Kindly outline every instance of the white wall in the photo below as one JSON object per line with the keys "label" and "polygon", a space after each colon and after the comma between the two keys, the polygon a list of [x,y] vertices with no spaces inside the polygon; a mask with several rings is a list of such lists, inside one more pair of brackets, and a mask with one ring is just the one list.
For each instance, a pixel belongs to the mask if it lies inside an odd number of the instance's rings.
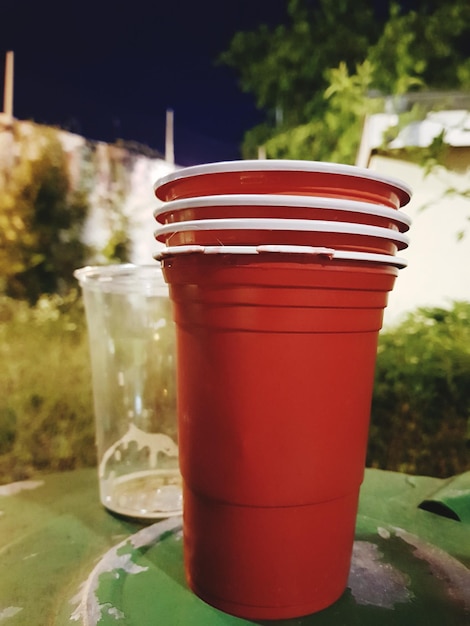
{"label": "white wall", "polygon": [[[395,287],[389,298],[389,303],[385,312],[384,327],[398,323],[405,313],[412,311],[419,306],[439,306],[448,307],[453,300],[470,300],[470,199],[451,197],[442,198],[444,193],[450,186],[465,190],[470,190],[470,178],[468,170],[459,174],[446,170],[437,175],[424,176],[423,171],[419,166],[388,157],[374,155],[371,159],[370,169],[403,180],[413,188],[413,197],[409,205],[401,209],[413,219],[409,233],[410,245],[408,249],[398,254],[408,260],[408,267],[400,271]],[[458,232],[466,228],[467,234],[462,241],[458,241]]]}
{"label": "white wall", "polygon": [[175,166],[167,161],[142,157],[138,157],[134,164],[130,179],[132,192],[127,199],[125,210],[129,218],[129,223],[131,227],[130,237],[132,242],[132,251],[130,260],[137,264],[150,264],[155,263],[154,256],[159,249],[163,248],[163,244],[156,241],[153,234],[158,226],[152,214],[158,206],[162,204],[156,197],[153,190],[153,186],[157,179],[170,173],[175,170]]}
{"label": "white wall", "polygon": [[[124,149],[98,142],[95,147],[95,153],[93,165],[94,170],[90,175],[93,181],[90,197],[90,211],[84,227],[83,238],[84,242],[98,250],[105,246],[112,233],[115,216],[118,208],[127,217],[129,230],[128,234],[131,241],[130,261],[137,264],[151,264],[155,262],[153,258],[162,245],[155,241],[153,234],[157,226],[152,213],[161,203],[154,194],[153,186],[157,179],[170,173],[176,169],[175,165],[162,159],[127,153]],[[80,146],[74,146],[70,152],[70,165],[80,169]],[[111,163],[112,159],[124,167],[116,181],[111,171]]]}

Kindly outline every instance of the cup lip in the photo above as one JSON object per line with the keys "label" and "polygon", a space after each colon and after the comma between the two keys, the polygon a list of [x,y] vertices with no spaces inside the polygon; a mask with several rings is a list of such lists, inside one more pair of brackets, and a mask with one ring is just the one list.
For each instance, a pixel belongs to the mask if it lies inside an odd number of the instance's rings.
{"label": "cup lip", "polygon": [[355,235],[362,235],[390,240],[396,243],[401,250],[409,245],[409,237],[403,233],[387,228],[347,222],[295,219],[245,218],[190,220],[162,225],[154,231],[154,237],[158,239],[167,235],[180,232],[213,230],[217,231],[230,230],[294,231],[333,233],[339,233]]}
{"label": "cup lip", "polygon": [[167,201],[152,212],[155,219],[170,212],[176,212],[188,209],[225,207],[230,206],[245,207],[249,206],[318,209],[338,210],[356,213],[366,214],[389,219],[402,225],[405,230],[409,230],[412,219],[402,211],[380,204],[319,196],[277,195],[273,194],[222,194],[211,196],[201,196]]}
{"label": "cup lip", "polygon": [[153,187],[155,195],[160,199],[164,200],[158,192],[163,186],[186,178],[208,174],[247,172],[269,172],[292,171],[310,173],[337,174],[365,179],[385,184],[398,192],[401,207],[405,205],[411,200],[412,190],[408,184],[401,180],[375,172],[369,169],[341,163],[316,161],[279,159],[250,159],[244,160],[223,161],[196,165],[178,169],[156,180]]}
{"label": "cup lip", "polygon": [[149,295],[165,295],[167,287],[161,272],[161,267],[157,264],[149,264],[141,265],[130,263],[116,264],[88,265],[74,270],[73,275],[78,281],[80,285],[83,289],[90,289],[103,292],[128,293],[143,293]]}
{"label": "cup lip", "polygon": [[215,255],[220,254],[243,255],[280,254],[301,254],[324,258],[326,260],[347,260],[365,262],[370,262],[391,265],[400,269],[407,267],[408,263],[406,259],[392,255],[355,251],[336,250],[332,248],[297,245],[270,245],[248,246],[206,246],[193,244],[195,245],[175,246],[166,247],[158,252],[153,258],[160,261],[168,257],[192,254]]}

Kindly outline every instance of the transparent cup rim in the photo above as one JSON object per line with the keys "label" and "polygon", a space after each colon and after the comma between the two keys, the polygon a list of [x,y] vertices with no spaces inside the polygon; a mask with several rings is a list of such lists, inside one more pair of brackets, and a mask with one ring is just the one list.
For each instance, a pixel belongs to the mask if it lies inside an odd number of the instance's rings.
{"label": "transparent cup rim", "polygon": [[161,271],[161,267],[158,263],[154,264],[140,265],[129,263],[123,264],[97,265],[85,266],[74,271],[73,275],[78,281],[82,289],[111,293],[137,293],[148,295],[167,296],[168,288]]}

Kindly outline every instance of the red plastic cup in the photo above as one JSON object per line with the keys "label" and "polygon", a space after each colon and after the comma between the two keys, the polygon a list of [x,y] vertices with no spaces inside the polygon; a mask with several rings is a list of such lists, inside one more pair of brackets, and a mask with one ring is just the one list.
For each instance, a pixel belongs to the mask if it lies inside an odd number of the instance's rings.
{"label": "red plastic cup", "polygon": [[403,182],[381,175],[370,170],[342,164],[293,160],[241,160],[206,164],[180,169],[156,181],[154,189],[157,198],[165,201],[200,196],[228,194],[287,194],[342,198],[386,205],[396,209],[407,204],[411,197],[411,190]]}
{"label": "red plastic cup", "polygon": [[228,254],[204,254],[180,249],[181,254],[162,253],[163,273],[170,287],[177,330],[180,464],[184,482],[184,548],[186,575],[191,589],[201,598],[221,610],[249,619],[285,619],[316,612],[335,602],[346,588],[352,550],[359,489],[363,478],[378,334],[388,296],[398,273],[393,256],[378,262],[358,260],[358,253],[291,254],[287,253]]}
{"label": "red plastic cup", "polygon": [[338,261],[345,261],[392,266],[401,269],[407,266],[407,260],[398,256],[372,253],[367,253],[356,251],[345,251],[322,247],[287,245],[267,245],[245,246],[211,246],[190,245],[186,246],[166,247],[162,249],[155,255],[155,259],[161,261],[166,258],[177,255],[198,253],[210,255],[214,254],[235,255],[254,255],[270,253],[296,255],[294,254],[307,255]]}
{"label": "red plastic cup", "polygon": [[377,226],[405,232],[409,230],[411,219],[401,211],[377,204],[332,198],[262,194],[232,194],[220,196],[205,196],[172,201],[161,204],[154,212],[155,219],[162,224],[169,224],[177,222],[204,219],[248,218],[275,218],[302,219],[351,222]]}
{"label": "red plastic cup", "polygon": [[246,245],[277,244],[298,245],[319,247],[323,246],[341,250],[354,250],[373,253],[392,254],[407,247],[409,238],[404,234],[387,228],[352,223],[310,220],[250,218],[235,218],[231,219],[195,220],[188,222],[171,223],[159,227],[155,232],[156,239],[168,246],[191,245],[195,244],[204,246],[217,245]]}

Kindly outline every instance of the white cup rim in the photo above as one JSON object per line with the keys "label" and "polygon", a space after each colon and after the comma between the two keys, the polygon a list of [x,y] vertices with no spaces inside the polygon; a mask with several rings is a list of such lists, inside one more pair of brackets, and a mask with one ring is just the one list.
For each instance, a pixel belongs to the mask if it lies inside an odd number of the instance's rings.
{"label": "white cup rim", "polygon": [[405,182],[395,178],[380,174],[367,168],[361,168],[356,166],[330,162],[300,160],[266,159],[257,159],[255,160],[245,160],[223,161],[192,166],[178,169],[158,179],[153,186],[155,194],[159,197],[158,190],[169,183],[176,182],[183,179],[201,175],[224,173],[275,171],[292,171],[310,173],[336,174],[364,179],[385,184],[395,190],[400,198],[400,205],[403,206],[411,200],[412,190]]}
{"label": "white cup rim", "polygon": [[268,194],[222,194],[224,195],[204,196],[194,197],[169,201],[156,208],[153,213],[155,219],[162,215],[187,209],[228,207],[227,206],[242,207],[277,207],[336,210],[354,213],[366,214],[379,217],[383,217],[402,225],[402,231],[408,230],[411,224],[411,218],[402,211],[384,205],[345,199],[316,196],[280,195]]}
{"label": "white cup rim", "polygon": [[387,228],[347,222],[328,221],[318,220],[254,218],[232,218],[226,219],[189,220],[162,225],[154,231],[155,239],[180,232],[217,230],[215,231],[232,230],[250,230],[291,231],[337,233],[369,236],[393,241],[402,249],[409,245],[409,238],[404,234]]}
{"label": "white cup rim", "polygon": [[336,250],[331,248],[295,245],[270,245],[248,246],[216,246],[186,245],[180,246],[166,247],[158,252],[154,258],[158,260],[173,256],[191,254],[195,253],[209,255],[226,254],[241,255],[280,254],[299,254],[315,256],[333,260],[347,260],[365,262],[369,262],[392,265],[400,269],[405,267],[409,264],[406,259],[392,255],[355,251]]}

